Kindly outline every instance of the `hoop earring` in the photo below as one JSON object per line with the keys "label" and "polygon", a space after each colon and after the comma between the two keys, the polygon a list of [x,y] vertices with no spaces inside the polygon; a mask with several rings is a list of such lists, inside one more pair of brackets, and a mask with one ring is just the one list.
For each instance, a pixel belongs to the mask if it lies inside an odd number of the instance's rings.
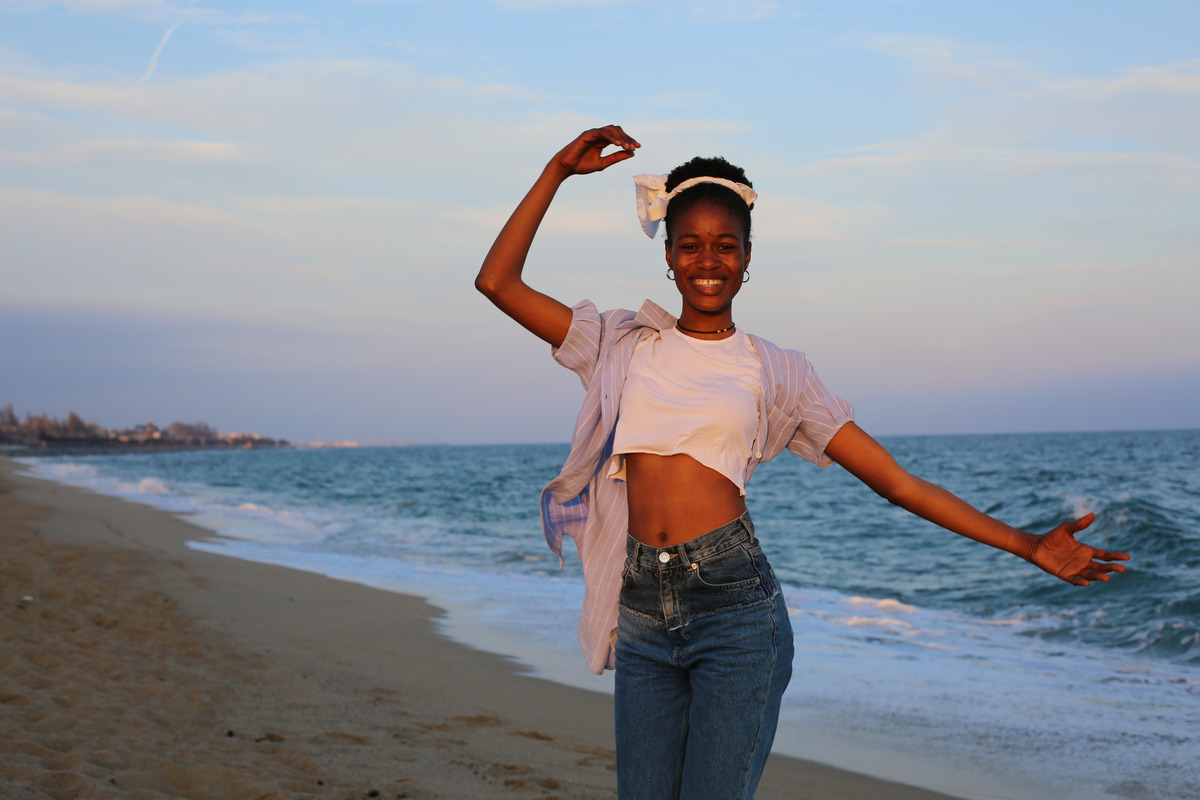
{"label": "hoop earring", "polygon": [[748,269],[745,269],[743,272],[742,284],[749,282],[750,278]]}
{"label": "hoop earring", "polygon": [[675,277],[673,268],[669,267],[666,271],[666,275],[669,281],[675,282]]}

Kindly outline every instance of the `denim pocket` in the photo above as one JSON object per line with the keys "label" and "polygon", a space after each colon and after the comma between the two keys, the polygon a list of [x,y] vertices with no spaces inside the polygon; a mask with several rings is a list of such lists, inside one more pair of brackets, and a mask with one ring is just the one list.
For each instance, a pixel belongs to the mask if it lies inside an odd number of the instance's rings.
{"label": "denim pocket", "polygon": [[687,588],[684,601],[689,619],[695,619],[730,609],[768,603],[774,591],[769,586],[769,565],[757,544],[733,547],[714,556],[693,562],[694,568],[687,570]]}
{"label": "denim pocket", "polygon": [[698,582],[709,588],[721,590],[731,590],[761,584],[762,578],[755,562],[755,555],[752,551],[758,549],[756,544],[752,549],[742,546],[731,548],[710,558],[694,562],[693,571]]}

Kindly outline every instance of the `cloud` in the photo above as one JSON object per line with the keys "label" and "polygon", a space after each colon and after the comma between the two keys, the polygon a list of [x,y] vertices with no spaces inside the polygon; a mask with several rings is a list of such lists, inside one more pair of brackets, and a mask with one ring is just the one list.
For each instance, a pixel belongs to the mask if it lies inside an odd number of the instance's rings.
{"label": "cloud", "polygon": [[898,34],[849,37],[846,42],[853,47],[861,47],[892,56],[906,63],[917,86],[928,91],[958,92],[993,91],[1035,83],[1046,78],[1044,72],[1035,66],[1005,53],[997,47],[967,43],[945,38]]}
{"label": "cloud", "polygon": [[199,5],[198,0],[185,0],[173,3],[162,0],[6,0],[7,10],[21,13],[42,12],[48,9],[61,9],[73,13],[122,17],[154,22],[185,19],[196,22],[239,22],[244,24],[259,21],[287,19],[288,17],[255,13],[228,12]]}
{"label": "cloud", "polygon": [[490,5],[505,11],[571,10],[578,9],[590,9],[634,5],[636,0],[490,0]]}
{"label": "cloud", "polygon": [[1200,60],[1170,65],[1137,67],[1113,78],[1092,78],[1072,77],[1046,80],[1021,92],[1018,101],[1028,108],[1028,122],[1036,122],[1040,129],[1074,135],[1086,141],[1113,141],[1124,148],[1166,150],[1200,156]]}
{"label": "cloud", "polygon": [[[781,4],[772,0],[686,0],[678,5],[683,8],[688,20],[694,23],[725,23],[768,19],[778,16],[782,9]],[[665,9],[668,13],[674,10],[675,6],[671,5]]]}
{"label": "cloud", "polygon": [[1082,185],[1103,185],[1116,189],[1136,184],[1148,190],[1162,192],[1190,191],[1200,188],[1200,160],[1183,153],[1109,152],[1033,149],[1004,149],[957,147],[957,137],[953,131],[940,130],[921,139],[877,145],[876,149],[889,152],[824,159],[794,170],[795,177],[829,177],[851,173],[900,176],[917,172],[953,172],[961,178],[989,174],[1012,177],[1019,172],[1040,181],[1056,179]]}
{"label": "cloud", "polygon": [[817,241],[844,242],[851,238],[850,232],[864,225],[876,223],[886,216],[886,210],[879,206],[839,207],[811,198],[782,195],[766,196],[755,205],[753,237],[755,241],[786,242],[799,244]]}
{"label": "cloud", "polygon": [[[421,191],[439,197],[492,183],[499,186],[522,182],[583,126],[570,114],[528,114],[531,96],[524,88],[491,81],[425,75],[406,65],[373,60],[323,59],[311,61],[284,61],[258,69],[221,72],[197,78],[150,82],[137,86],[0,75],[0,105],[21,110],[28,129],[37,128],[37,137],[21,134],[23,145],[15,146],[13,130],[0,131],[0,147],[7,146],[6,159],[51,165],[65,160],[87,164],[90,157],[108,162],[121,151],[143,149],[146,160],[177,158],[180,164],[221,161],[245,163],[247,169],[218,176],[230,194],[251,191],[267,182],[288,193],[326,193],[332,182],[372,193]],[[140,175],[104,174],[111,192],[141,191]],[[213,184],[212,175],[195,173],[196,185]],[[86,171],[73,180],[89,180]],[[505,131],[503,143],[493,134]]]}
{"label": "cloud", "polygon": [[946,39],[910,36],[874,36],[852,40],[854,45],[885,53],[901,61],[909,69],[909,89],[927,119],[922,131],[908,138],[886,140],[804,165],[793,172],[795,178],[832,180],[837,176],[894,183],[939,180],[954,184],[1012,182],[1021,175],[1031,184],[1088,187],[1128,193],[1133,186],[1160,198],[1192,193],[1200,186],[1200,61],[1129,67],[1109,76],[1057,75],[994,48],[969,45]]}
{"label": "cloud", "polygon": [[139,85],[144,84],[153,74],[157,66],[158,61],[171,36],[181,23],[175,23],[168,28],[158,46],[152,55],[146,71],[138,82]]}
{"label": "cloud", "polygon": [[1129,69],[1120,77],[1108,79],[1070,78],[1055,82],[1052,88],[1064,96],[1073,96],[1094,99],[1152,94],[1179,97],[1184,99],[1200,97],[1200,60],[1192,60],[1169,66],[1142,66]]}
{"label": "cloud", "polygon": [[[0,240],[5,241],[5,275],[9,299],[30,302],[92,302],[114,308],[143,307],[264,319],[318,318],[330,329],[383,330],[395,316],[397,301],[410,303],[405,315],[413,325],[438,320],[472,291],[469,279],[510,209],[424,203],[413,200],[353,197],[234,197],[216,203],[209,197],[187,203],[150,195],[89,197],[48,191],[0,190]],[[547,239],[571,223],[558,214]],[[578,221],[594,225],[595,218],[583,215]]]}
{"label": "cloud", "polygon": [[979,238],[931,238],[899,237],[889,241],[890,244],[902,247],[937,248],[961,251],[973,251],[994,252],[998,249],[1025,248],[1034,248],[1043,249],[1057,247],[1071,247],[1073,243],[1063,240],[1037,239]]}
{"label": "cloud", "polygon": [[569,11],[581,9],[597,9],[623,7],[638,5],[655,11],[669,19],[680,16],[692,23],[716,23],[765,19],[779,15],[781,11],[781,4],[772,0],[661,0],[652,6],[633,0],[491,0],[492,5],[504,11]]}
{"label": "cloud", "polygon": [[1130,67],[1115,76],[1096,77],[1050,74],[1033,65],[949,43],[902,40],[905,46],[895,46],[889,51],[906,60],[920,81],[914,87],[938,104],[935,113],[942,118],[940,136],[973,139],[978,145],[986,142],[1043,143],[1052,137],[1096,150],[1108,147],[1119,151],[1163,149],[1200,154],[1200,61]]}
{"label": "cloud", "polygon": [[156,0],[58,0],[55,4],[65,8],[77,10],[120,11],[131,9],[156,9],[171,8],[170,4]]}
{"label": "cloud", "polygon": [[233,143],[182,141],[165,139],[137,139],[81,141],[39,151],[14,152],[0,150],[0,162],[4,161],[48,165],[73,165],[106,164],[131,166],[138,165],[189,164],[205,167],[217,164],[241,164],[253,161],[259,156],[257,149],[251,146]]}
{"label": "cloud", "polygon": [[106,12],[121,12],[172,9],[171,5],[161,0],[9,0],[5,4],[15,11],[40,11],[50,7],[55,7],[73,11]]}

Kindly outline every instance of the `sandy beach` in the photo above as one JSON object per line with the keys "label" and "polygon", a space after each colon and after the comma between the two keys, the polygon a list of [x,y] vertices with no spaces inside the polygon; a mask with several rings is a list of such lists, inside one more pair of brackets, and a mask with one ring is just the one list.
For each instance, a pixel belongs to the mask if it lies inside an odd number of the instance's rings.
{"label": "sandy beach", "polygon": [[[615,794],[610,697],[529,677],[504,658],[454,644],[435,631],[435,609],[423,600],[295,571],[199,552],[185,543],[214,535],[159,510],[28,477],[15,462],[0,457],[0,797],[9,798],[606,798]],[[930,800],[945,796],[795,759],[772,757],[758,798]]]}

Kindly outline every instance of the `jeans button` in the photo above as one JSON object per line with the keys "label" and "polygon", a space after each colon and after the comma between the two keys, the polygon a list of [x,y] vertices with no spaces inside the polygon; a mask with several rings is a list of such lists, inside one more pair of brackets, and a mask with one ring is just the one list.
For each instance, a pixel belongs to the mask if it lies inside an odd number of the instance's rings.
{"label": "jeans button", "polygon": [[660,552],[658,559],[661,563],[667,563],[670,559],[670,555],[666,552]]}

